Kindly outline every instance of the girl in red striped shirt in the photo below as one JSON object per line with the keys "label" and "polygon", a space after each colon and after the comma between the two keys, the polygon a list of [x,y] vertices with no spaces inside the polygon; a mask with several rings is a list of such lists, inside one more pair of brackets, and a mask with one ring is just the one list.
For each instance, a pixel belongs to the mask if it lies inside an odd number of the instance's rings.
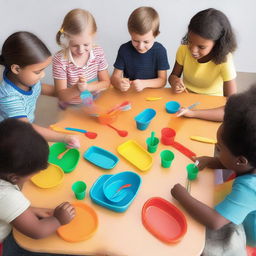
{"label": "girl in red striped shirt", "polygon": [[110,84],[110,80],[108,72],[108,65],[102,48],[98,46],[93,45],[93,41],[97,30],[97,26],[92,14],[85,10],[81,9],[73,9],[65,17],[62,25],[56,36],[56,42],[63,48],[53,56],[53,74],[56,91],[59,99],[62,103],[61,106],[69,104],[81,104],[83,92],[89,92],[95,95],[108,88]]}

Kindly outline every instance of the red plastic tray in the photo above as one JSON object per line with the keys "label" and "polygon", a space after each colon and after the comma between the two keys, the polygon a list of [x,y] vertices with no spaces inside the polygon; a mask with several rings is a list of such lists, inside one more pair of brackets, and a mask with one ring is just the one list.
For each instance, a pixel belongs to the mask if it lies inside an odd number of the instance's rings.
{"label": "red plastic tray", "polygon": [[186,219],[183,213],[179,209],[169,202],[162,198],[158,197],[153,197],[146,202],[143,207],[142,212],[142,221],[147,230],[160,240],[166,243],[175,243],[179,241],[185,234],[187,230],[187,224]]}

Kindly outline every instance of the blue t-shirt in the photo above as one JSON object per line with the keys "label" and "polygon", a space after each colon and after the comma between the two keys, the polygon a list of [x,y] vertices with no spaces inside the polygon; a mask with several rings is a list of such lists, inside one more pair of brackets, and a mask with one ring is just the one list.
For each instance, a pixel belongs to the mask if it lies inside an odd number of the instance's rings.
{"label": "blue t-shirt", "polygon": [[158,77],[158,71],[162,70],[166,70],[170,69],[167,57],[167,52],[165,48],[159,42],[154,42],[153,46],[145,53],[139,53],[133,46],[131,41],[130,41],[120,46],[118,53],[114,66],[115,68],[123,71],[125,77],[131,80],[140,79],[153,79]]}
{"label": "blue t-shirt", "polygon": [[243,223],[246,232],[247,244],[256,247],[256,175],[250,174],[246,174],[236,178],[233,184],[231,193],[220,203],[214,208],[218,213],[224,217],[237,225]]}
{"label": "blue t-shirt", "polygon": [[3,80],[0,84],[0,121],[1,121],[7,118],[27,118],[32,123],[34,120],[34,114],[37,100],[41,92],[41,81],[32,86],[29,91],[24,91],[18,87],[8,79],[6,75],[8,71],[6,70],[3,75]]}

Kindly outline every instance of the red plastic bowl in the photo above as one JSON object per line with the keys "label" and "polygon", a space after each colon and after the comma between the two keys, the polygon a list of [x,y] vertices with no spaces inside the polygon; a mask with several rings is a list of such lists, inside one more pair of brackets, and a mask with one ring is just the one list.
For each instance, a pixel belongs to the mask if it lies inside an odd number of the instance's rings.
{"label": "red plastic bowl", "polygon": [[183,213],[175,206],[169,202],[162,198],[158,197],[154,197],[145,202],[142,211],[142,222],[146,229],[150,232],[156,237],[160,240],[166,243],[175,243],[181,240],[187,231],[187,224],[186,219]]}

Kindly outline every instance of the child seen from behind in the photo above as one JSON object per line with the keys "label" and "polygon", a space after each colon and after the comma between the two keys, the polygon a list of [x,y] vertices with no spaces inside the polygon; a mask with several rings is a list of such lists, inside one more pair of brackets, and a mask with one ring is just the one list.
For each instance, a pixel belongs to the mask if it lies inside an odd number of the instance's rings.
{"label": "child seen from behind", "polygon": [[0,216],[0,242],[3,241],[3,256],[28,256],[45,255],[40,253],[30,252],[20,247],[13,238],[11,228],[15,227],[18,231],[27,236],[34,239],[39,239],[49,236],[55,232],[57,228],[70,222],[75,216],[75,208],[67,202],[61,204],[54,209],[39,208],[31,206],[29,201],[21,191],[24,184],[27,181],[34,175],[44,169],[48,167],[48,160],[49,148],[47,143],[43,137],[34,130],[31,124],[12,118],[8,118],[0,123],[0,203],[1,207]]}
{"label": "child seen from behind", "polygon": [[[256,87],[254,87],[243,93],[231,96],[228,100],[225,109],[224,122],[219,128],[217,134],[217,145],[218,157],[199,157],[199,168],[202,169],[206,167],[214,169],[229,169],[235,172],[237,177],[234,181],[231,193],[226,196],[224,200],[217,205],[213,209],[191,196],[182,185],[177,184],[172,188],[171,192],[173,196],[188,212],[193,217],[207,228],[206,244],[203,255],[211,256],[214,255],[227,255],[238,256],[247,255],[245,249],[246,242],[251,246],[256,247],[256,144]],[[246,236],[246,241],[245,240],[244,229]],[[203,172],[199,175],[204,175]]]}

